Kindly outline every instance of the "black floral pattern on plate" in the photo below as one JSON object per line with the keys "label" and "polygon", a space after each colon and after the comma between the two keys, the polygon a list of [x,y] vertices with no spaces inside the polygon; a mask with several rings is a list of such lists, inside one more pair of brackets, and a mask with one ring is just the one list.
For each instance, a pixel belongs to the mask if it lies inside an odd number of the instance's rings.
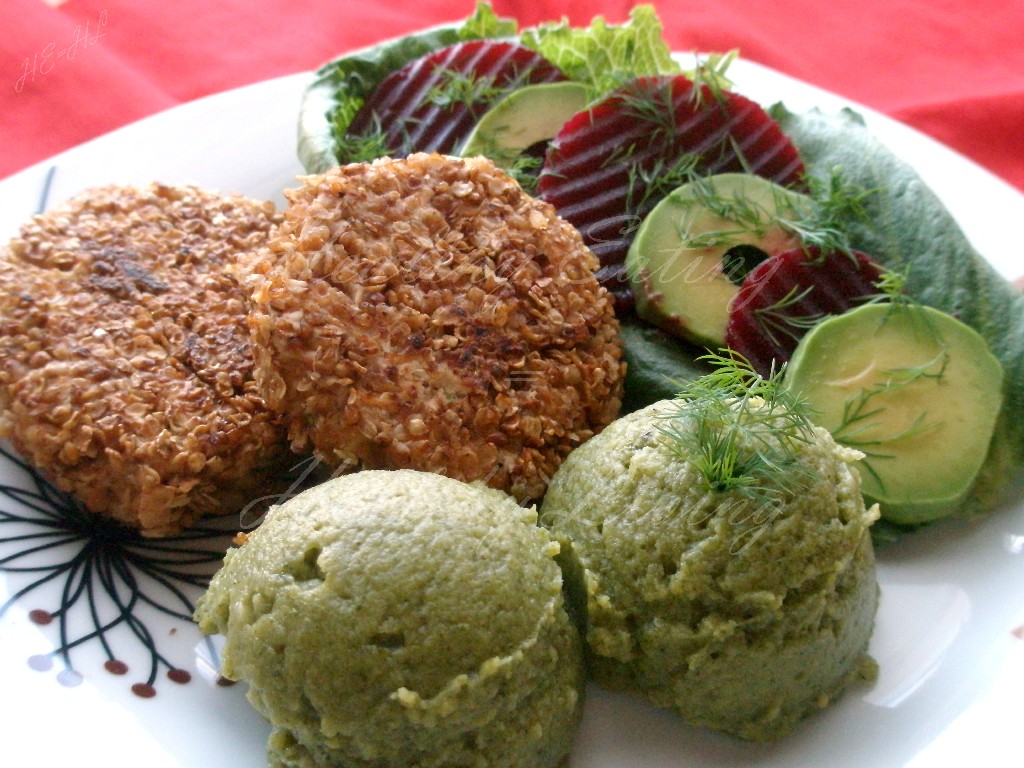
{"label": "black floral pattern on plate", "polygon": [[195,599],[208,584],[238,528],[238,520],[232,517],[206,522],[176,537],[148,539],[114,521],[89,512],[78,500],[58,489],[7,447],[0,447],[1,460],[15,466],[5,475],[22,475],[23,481],[0,481],[0,570],[20,576],[21,585],[0,604],[0,619],[17,603],[28,607],[36,598],[44,601],[27,611],[28,620],[38,625],[56,625],[55,647],[50,652],[29,657],[28,664],[41,672],[50,669],[57,660],[64,664],[57,681],[72,687],[83,680],[74,663],[75,652],[86,643],[98,643],[105,656],[104,669],[115,675],[125,675],[129,669],[121,659],[126,650],[149,658],[146,677],[130,686],[137,696],[153,697],[161,670],[167,679],[183,685],[193,677],[183,664],[164,655],[145,617],[158,615],[176,622],[191,623]]}

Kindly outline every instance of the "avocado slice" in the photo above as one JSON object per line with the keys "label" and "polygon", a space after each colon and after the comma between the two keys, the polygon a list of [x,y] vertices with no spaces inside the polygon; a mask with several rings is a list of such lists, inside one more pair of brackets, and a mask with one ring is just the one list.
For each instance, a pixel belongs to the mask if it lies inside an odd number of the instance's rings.
{"label": "avocado slice", "polygon": [[797,221],[811,211],[811,199],[753,174],[726,173],[695,180],[672,191],[651,210],[640,226],[627,254],[626,269],[636,300],[636,314],[672,334],[716,349],[724,346],[729,316],[729,305],[738,292],[743,276],[739,255],[748,258],[752,251],[759,260],[800,246],[800,240],[786,222]]}
{"label": "avocado slice", "polygon": [[801,395],[816,412],[815,421],[831,431],[837,442],[860,450],[866,457],[858,463],[864,496],[880,504],[882,517],[898,524],[918,524],[941,518],[956,510],[970,491],[985,460],[1003,399],[1003,369],[979,334],[952,316],[924,305],[868,304],[822,321],[801,340],[785,371],[785,386]]}
{"label": "avocado slice", "polygon": [[535,144],[552,139],[569,119],[584,108],[588,100],[586,89],[581,83],[567,81],[534,84],[515,89],[496,103],[482,115],[460,150],[461,156],[485,155],[500,165],[509,164],[519,155]]}

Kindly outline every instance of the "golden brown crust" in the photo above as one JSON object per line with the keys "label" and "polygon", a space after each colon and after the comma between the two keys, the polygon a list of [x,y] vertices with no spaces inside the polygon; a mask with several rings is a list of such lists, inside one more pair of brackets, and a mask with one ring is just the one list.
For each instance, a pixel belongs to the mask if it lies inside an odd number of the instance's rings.
{"label": "golden brown crust", "polygon": [[460,159],[416,153],[405,159],[346,166],[303,179],[302,187],[286,192],[290,205],[272,239],[246,263],[257,379],[268,404],[285,415],[294,449],[312,449],[332,467],[411,468],[434,471],[464,480],[483,480],[522,499],[539,497],[562,458],[617,416],[622,392],[621,344],[610,298],[593,275],[598,263],[575,229],[555,215],[553,208],[524,194],[517,184],[485,158]]}
{"label": "golden brown crust", "polygon": [[260,398],[253,381],[251,347],[246,324],[247,305],[234,272],[238,254],[261,245],[277,217],[271,204],[184,187],[153,185],[144,189],[111,186],[87,191],[61,207],[30,220],[0,255],[0,431],[28,460],[95,512],[110,515],[152,536],[177,533],[203,515],[230,512],[253,497],[288,454],[283,432]]}

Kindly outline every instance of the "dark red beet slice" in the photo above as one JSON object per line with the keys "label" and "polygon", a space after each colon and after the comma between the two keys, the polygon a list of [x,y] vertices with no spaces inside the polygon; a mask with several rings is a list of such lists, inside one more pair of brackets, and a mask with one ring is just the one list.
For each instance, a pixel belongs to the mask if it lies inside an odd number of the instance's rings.
{"label": "dark red beet slice", "polygon": [[770,257],[749,272],[730,306],[730,317],[726,335],[727,346],[746,357],[757,372],[767,376],[773,367],[777,371],[783,363],[789,360],[800,339],[812,324],[830,314],[840,314],[879,292],[878,284],[883,272],[882,266],[868,255],[856,251],[849,253],[837,251],[822,252],[816,248],[798,248]]}
{"label": "dark red beet slice", "polygon": [[407,64],[381,81],[354,117],[346,132],[354,136],[368,135],[380,129],[385,132],[387,149],[396,157],[418,151],[453,152],[468,135],[477,120],[502,93],[525,84],[564,80],[566,75],[537,53],[513,41],[475,40],[459,43],[434,51]]}
{"label": "dark red beet slice", "polygon": [[693,156],[694,172],[705,174],[748,170],[785,186],[800,186],[804,168],[797,150],[774,121],[758,104],[731,92],[714,93],[706,84],[697,85],[684,75],[641,78],[627,84],[602,101],[570,119],[551,143],[539,180],[538,197],[554,205],[560,215],[576,226],[601,263],[600,279],[619,299],[617,306],[622,309],[631,302],[621,266],[639,222],[675,184],[663,185],[673,175],[665,171]]}

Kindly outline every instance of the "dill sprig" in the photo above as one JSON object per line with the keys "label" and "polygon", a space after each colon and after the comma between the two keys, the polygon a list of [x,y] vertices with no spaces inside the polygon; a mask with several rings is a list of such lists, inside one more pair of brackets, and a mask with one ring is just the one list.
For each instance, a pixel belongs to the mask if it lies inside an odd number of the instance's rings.
{"label": "dill sprig", "polygon": [[424,97],[424,102],[445,109],[449,109],[460,105],[469,108],[493,101],[506,92],[508,88],[497,85],[494,76],[478,76],[440,67],[437,72],[441,82],[429,89]]}
{"label": "dill sprig", "polygon": [[544,157],[529,147],[523,149],[516,147],[507,147],[499,145],[498,136],[488,138],[480,144],[479,154],[484,155],[513,178],[525,192],[532,195],[536,193],[539,180],[539,174],[544,162]]}
{"label": "dill sprig", "polygon": [[[890,267],[884,267],[879,278],[875,284],[877,292],[867,297],[864,303],[873,304],[888,304],[894,309],[911,309],[921,306],[921,302],[906,291],[906,286],[910,277],[910,264],[900,270]],[[926,323],[928,318],[924,318]]]}
{"label": "dill sprig", "polygon": [[738,56],[738,50],[733,50],[725,53],[713,53],[704,58],[698,60],[694,69],[686,74],[694,84],[692,97],[696,106],[701,107],[705,105],[705,93],[710,94],[713,100],[721,104],[725,99],[724,93],[732,88],[733,84],[727,75],[727,71]]}
{"label": "dill sprig", "polygon": [[815,313],[804,315],[791,314],[788,310],[794,306],[798,305],[815,289],[812,284],[800,290],[799,286],[794,286],[781,298],[769,306],[754,308],[753,314],[771,342],[777,346],[782,346],[778,334],[788,337],[794,341],[798,341],[808,331],[824,319],[823,313]]}
{"label": "dill sprig", "polygon": [[801,229],[801,221],[809,217],[810,212],[800,210],[797,203],[803,198],[796,198],[781,186],[774,190],[771,205],[765,205],[745,195],[724,195],[716,190],[712,177],[704,177],[693,175],[689,181],[686,193],[696,207],[705,209],[722,219],[734,224],[729,228],[693,233],[683,232],[683,247],[696,249],[726,245],[737,242],[752,236],[758,239],[770,228],[777,227],[796,233]]}
{"label": "dill sprig", "polygon": [[337,161],[341,163],[358,162],[366,162],[388,154],[390,150],[387,134],[376,117],[369,131],[363,134],[348,133],[351,122],[364,104],[364,99],[352,99],[339,106],[332,116],[331,130],[335,146],[334,154]]}
{"label": "dill sprig", "polygon": [[543,158],[524,152],[496,163],[512,177],[527,194],[536,194],[539,178],[539,173],[543,163]]}
{"label": "dill sprig", "polygon": [[683,385],[677,396],[674,409],[665,415],[666,425],[659,428],[674,453],[695,466],[705,478],[709,490],[726,493],[735,492],[755,503],[780,503],[788,496],[807,488],[815,479],[814,471],[799,460],[799,445],[814,439],[809,406],[798,396],[782,385],[782,369],[765,377],[757,373],[746,359],[730,349],[699,358],[715,367],[711,373]]}
{"label": "dill sprig", "polygon": [[794,235],[808,252],[817,249],[821,257],[833,251],[846,254],[855,259],[848,235],[849,221],[866,219],[865,199],[872,193],[844,181],[839,170],[835,169],[826,182],[810,181],[809,195],[795,198],[793,192],[780,187],[774,193],[771,206],[765,205],[742,195],[722,195],[716,191],[712,178],[693,177],[689,186],[690,193],[697,204],[736,225],[728,229],[704,232],[685,239],[685,247],[698,248],[723,245],[749,235],[759,238],[770,228],[778,227]]}
{"label": "dill sprig", "polygon": [[864,298],[863,304],[879,304],[887,307],[888,311],[885,316],[885,322],[895,313],[900,312],[904,313],[903,317],[912,324],[917,334],[924,338],[929,339],[939,346],[943,346],[941,334],[935,326],[930,315],[922,310],[924,306],[920,300],[906,291],[906,286],[910,276],[910,264],[900,271],[890,267],[884,267],[876,284],[877,292]]}
{"label": "dill sprig", "polygon": [[348,132],[335,134],[336,158],[341,163],[369,162],[385,156],[405,156],[412,150],[412,140],[410,133],[410,126],[415,126],[418,121],[416,118],[406,118],[396,125],[398,129],[387,130],[382,124],[379,115],[374,114],[370,126],[365,132],[356,134]]}
{"label": "dill sprig", "polygon": [[656,142],[665,143],[675,138],[678,132],[673,88],[671,80],[657,80],[652,82],[645,80],[633,80],[615,93],[622,113],[632,120],[650,125],[651,130],[645,140],[645,144],[650,145]]}
{"label": "dill sprig", "polygon": [[866,222],[869,218],[866,202],[877,190],[865,188],[846,181],[840,168],[833,168],[827,179],[807,178],[812,205],[808,215],[802,220],[793,223],[793,232],[800,237],[806,248],[817,247],[823,252],[834,251],[852,255],[849,232],[851,222]]}
{"label": "dill sprig", "polygon": [[380,129],[376,129],[368,133],[356,135],[345,133],[335,137],[336,155],[341,162],[369,162],[373,160],[390,154],[391,150],[386,133]]}
{"label": "dill sprig", "polygon": [[628,166],[628,182],[625,206],[627,211],[633,213],[643,213],[655,203],[673,190],[694,179],[699,167],[700,159],[696,154],[683,153],[668,161],[659,156],[649,168],[637,163]]}
{"label": "dill sprig", "polygon": [[873,299],[898,302],[904,302],[909,298],[905,289],[909,276],[910,269],[909,265],[901,271],[890,268],[885,268],[876,284],[880,292]]}
{"label": "dill sprig", "polygon": [[930,420],[926,411],[919,413],[910,424],[884,434],[878,432],[879,418],[887,409],[884,402],[879,402],[880,398],[894,393],[919,381],[929,379],[942,380],[949,361],[949,353],[942,349],[931,359],[919,365],[891,369],[884,372],[884,379],[863,389],[845,400],[839,425],[831,432],[836,441],[856,449],[865,455],[862,465],[876,480],[881,488],[886,487],[883,480],[872,464],[878,460],[893,458],[893,454],[884,452],[885,445],[915,437],[942,427],[942,422]]}

